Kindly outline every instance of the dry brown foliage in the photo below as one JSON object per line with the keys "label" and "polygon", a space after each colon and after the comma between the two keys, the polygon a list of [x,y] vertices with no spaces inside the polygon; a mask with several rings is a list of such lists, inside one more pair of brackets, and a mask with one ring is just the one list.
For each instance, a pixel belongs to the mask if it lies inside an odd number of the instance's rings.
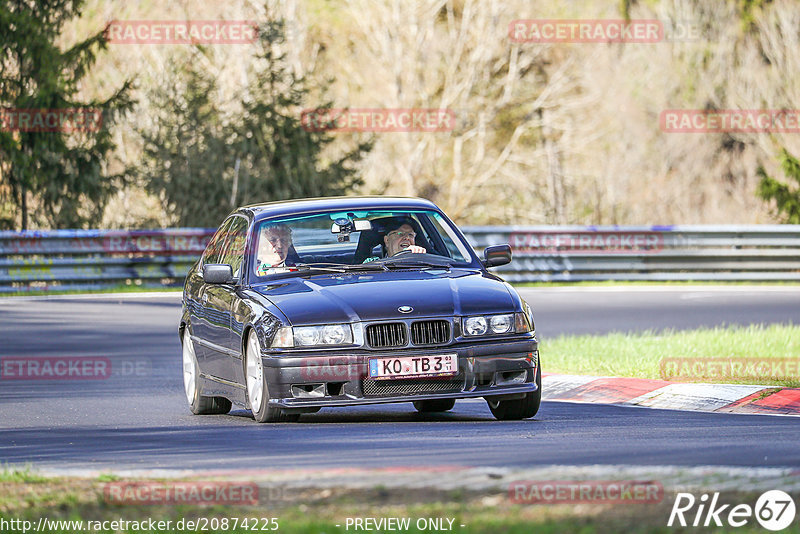
{"label": "dry brown foliage", "polygon": [[[330,98],[338,108],[449,108],[457,114],[456,128],[450,133],[339,133],[342,144],[352,143],[355,137],[375,135],[375,148],[362,164],[365,184],[360,192],[430,197],[461,224],[717,224],[775,222],[768,207],[755,197],[756,169],[762,163],[772,175],[780,175],[774,160],[780,145],[799,155],[800,145],[796,134],[721,134],[663,133],[658,118],[662,109],[791,108],[800,98],[799,4],[790,0],[777,0],[754,12],[755,26],[745,29],[735,1],[670,0],[634,3],[631,18],[677,22],[698,32],[693,38],[646,44],[514,44],[508,37],[508,25],[514,19],[620,19],[617,3],[592,0],[577,2],[513,0],[269,0],[269,9],[286,17],[288,37],[284,50],[292,68],[322,85],[335,78],[319,101]],[[118,166],[135,161],[139,154],[133,127],[148,120],[147,86],[171,82],[161,72],[169,57],[201,62],[220,79],[220,102],[230,102],[243,91],[251,71],[252,51],[247,45],[211,45],[198,54],[185,45],[111,45],[85,86],[86,93],[104,93],[127,77],[136,76],[141,100],[138,113],[119,132]],[[83,19],[74,22],[66,40],[102,26],[109,19],[159,20],[194,19],[264,20],[266,6],[257,0],[152,2],[89,1]],[[167,225],[156,203],[134,186],[109,205],[107,226],[133,226],[138,219]]]}

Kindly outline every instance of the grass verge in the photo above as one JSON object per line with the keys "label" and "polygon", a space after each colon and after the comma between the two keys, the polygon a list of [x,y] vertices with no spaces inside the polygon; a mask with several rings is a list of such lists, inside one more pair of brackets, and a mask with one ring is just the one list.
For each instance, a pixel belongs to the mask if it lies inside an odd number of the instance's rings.
{"label": "grass verge", "polygon": [[182,286],[158,286],[126,285],[113,286],[91,290],[69,290],[71,289],[35,290],[6,293],[0,293],[0,298],[7,297],[36,296],[71,295],[94,294],[121,293],[137,293],[160,292],[171,293],[182,291]]}
{"label": "grass verge", "polygon": [[21,467],[0,466],[0,483],[35,483],[48,481],[48,479],[37,474],[29,466]]}
{"label": "grass verge", "polygon": [[544,372],[589,375],[632,377],[680,381],[771,385],[800,388],[800,327],[781,325],[751,325],[744,327],[720,327],[683,331],[667,331],[634,333],[615,333],[604,335],[563,336],[542,341],[541,348]]}
{"label": "grass verge", "polygon": [[642,286],[668,286],[687,287],[698,286],[702,287],[713,286],[799,286],[800,281],[784,280],[754,280],[750,281],[744,280],[721,280],[717,281],[707,280],[668,280],[662,281],[632,280],[628,281],[620,280],[607,280],[605,281],[578,281],[566,282],[548,281],[526,282],[516,282],[511,285],[515,287],[525,288],[548,287],[589,287]]}
{"label": "grass verge", "polygon": [[[678,529],[666,526],[676,495],[667,492],[660,502],[641,504],[634,503],[520,504],[511,502],[507,493],[489,492],[456,492],[376,488],[356,490],[304,489],[275,501],[268,500],[252,506],[199,506],[129,505],[109,504],[104,497],[105,482],[98,480],[55,478],[45,483],[31,484],[19,481],[0,482],[0,522],[5,521],[3,532],[26,534],[34,530],[40,518],[46,518],[47,531],[55,534],[81,532],[137,532],[180,533],[190,531],[237,533],[273,531],[306,534],[345,534],[349,532],[430,532],[440,530],[461,534],[586,533],[669,533],[678,531],[705,532],[710,530],[701,528]],[[407,521],[407,528],[363,528],[354,528],[354,519],[379,521],[382,517]],[[745,492],[730,492],[722,495],[722,502],[755,503],[759,495]],[[734,529],[713,529],[714,532],[764,532],[752,518],[747,526]],[[149,519],[171,523],[152,528],[146,523]],[[139,525],[114,526],[111,521],[141,522]],[[795,522],[786,532],[800,534],[800,524]]]}
{"label": "grass verge", "polygon": [[[800,286],[800,282],[788,281],[580,281],[576,282],[537,282],[515,283],[513,285],[520,288],[578,287],[653,286],[703,287],[712,286]],[[6,293],[0,293],[0,297],[36,296],[113,293],[164,292],[180,291],[183,286],[175,286],[120,284],[121,285],[104,288],[75,290],[66,289],[35,290]]]}

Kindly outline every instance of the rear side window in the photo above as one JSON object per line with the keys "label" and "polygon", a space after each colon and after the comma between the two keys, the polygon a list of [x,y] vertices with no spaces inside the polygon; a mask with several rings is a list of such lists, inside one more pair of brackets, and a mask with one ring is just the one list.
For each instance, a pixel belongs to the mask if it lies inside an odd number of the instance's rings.
{"label": "rear side window", "polygon": [[234,277],[239,277],[241,266],[243,262],[248,225],[248,221],[243,217],[239,216],[234,216],[224,241],[222,254],[220,263],[231,265]]}
{"label": "rear side window", "polygon": [[202,264],[216,264],[221,263],[220,261],[222,254],[226,235],[229,233],[231,225],[234,223],[234,217],[230,217],[223,223],[211,238],[202,256]]}

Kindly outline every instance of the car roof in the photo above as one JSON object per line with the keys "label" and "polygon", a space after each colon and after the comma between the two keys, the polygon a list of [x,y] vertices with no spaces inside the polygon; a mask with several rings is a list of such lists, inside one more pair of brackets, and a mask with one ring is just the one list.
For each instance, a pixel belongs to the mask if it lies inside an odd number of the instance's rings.
{"label": "car roof", "polygon": [[298,214],[322,211],[351,210],[378,209],[432,209],[436,211],[440,211],[438,207],[431,201],[419,198],[409,197],[363,196],[340,196],[336,197],[310,198],[254,204],[239,208],[237,212],[247,212],[256,220]]}

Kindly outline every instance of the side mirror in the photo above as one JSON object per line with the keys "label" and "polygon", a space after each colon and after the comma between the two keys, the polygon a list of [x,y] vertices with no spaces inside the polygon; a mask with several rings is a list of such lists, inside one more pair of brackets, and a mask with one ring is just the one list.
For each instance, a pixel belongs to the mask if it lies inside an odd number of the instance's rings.
{"label": "side mirror", "polygon": [[484,256],[483,265],[488,268],[505,265],[511,262],[512,258],[512,251],[509,244],[505,244],[501,245],[497,245],[488,247],[484,249]]}
{"label": "side mirror", "polygon": [[225,264],[207,264],[203,266],[203,281],[210,284],[230,284],[235,283],[233,276],[231,265]]}

